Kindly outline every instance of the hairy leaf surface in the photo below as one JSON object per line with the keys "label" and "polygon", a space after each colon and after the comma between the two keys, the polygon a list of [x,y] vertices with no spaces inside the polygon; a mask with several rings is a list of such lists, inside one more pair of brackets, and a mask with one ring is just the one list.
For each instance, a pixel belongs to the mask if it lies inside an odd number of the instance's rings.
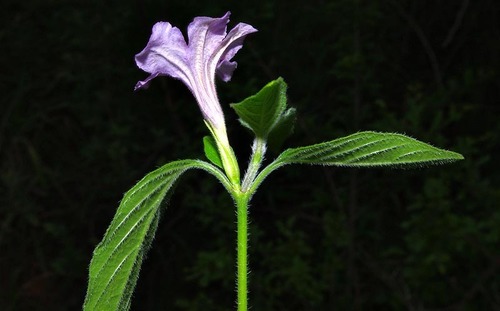
{"label": "hairy leaf surface", "polygon": [[115,215],[103,239],[96,248],[89,269],[89,283],[83,311],[105,311],[128,310],[130,306],[130,299],[135,286],[144,254],[148,249],[156,231],[160,213],[160,205],[180,175],[189,169],[197,167],[195,160],[182,160],[167,164],[147,175],[125,194]]}
{"label": "hairy leaf surface", "polygon": [[298,164],[315,164],[339,166],[360,167],[368,167],[385,166],[400,167],[417,166],[439,164],[460,160],[464,157],[457,153],[437,148],[417,140],[401,134],[370,132],[361,132],[327,142],[303,147],[288,149],[281,154],[275,162],[285,164],[297,163]]}

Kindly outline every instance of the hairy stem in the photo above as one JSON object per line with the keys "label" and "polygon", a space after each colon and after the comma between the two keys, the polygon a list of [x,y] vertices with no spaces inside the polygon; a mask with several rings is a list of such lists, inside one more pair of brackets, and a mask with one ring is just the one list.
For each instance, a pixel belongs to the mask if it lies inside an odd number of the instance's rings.
{"label": "hairy stem", "polygon": [[256,189],[255,181],[264,157],[266,149],[266,140],[259,138],[255,138],[252,148],[252,153],[249,164],[242,183],[241,190],[236,189],[232,192],[237,208],[237,311],[247,311],[248,307],[248,258],[247,254],[248,230],[248,204],[252,196]]}
{"label": "hairy stem", "polygon": [[251,186],[252,185],[262,163],[266,150],[266,142],[264,139],[256,137],[253,143],[252,149],[252,153],[249,164],[242,183],[242,191],[244,192],[248,191]]}
{"label": "hairy stem", "polygon": [[249,196],[243,193],[236,197],[237,213],[237,311],[247,311],[248,297],[247,299],[248,265],[247,251],[248,229],[248,221],[247,217],[248,213],[248,206]]}

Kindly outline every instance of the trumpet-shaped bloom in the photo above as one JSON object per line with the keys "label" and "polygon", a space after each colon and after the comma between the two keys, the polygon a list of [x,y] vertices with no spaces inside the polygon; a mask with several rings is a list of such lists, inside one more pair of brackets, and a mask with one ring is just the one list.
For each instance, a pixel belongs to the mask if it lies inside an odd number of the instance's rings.
{"label": "trumpet-shaped bloom", "polygon": [[187,33],[188,39],[187,44],[181,31],[167,22],[159,22],[154,25],[151,36],[147,45],[143,50],[135,56],[136,63],[139,68],[150,74],[144,81],[139,81],[134,89],[145,88],[151,80],[158,76],[169,76],[183,81],[195,97],[205,119],[216,132],[223,131],[225,136],[225,128],[223,112],[218,99],[215,86],[215,73],[225,82],[229,81],[237,65],[232,59],[242,46],[244,38],[249,34],[258,31],[250,25],[243,23],[239,23],[227,33],[226,26],[229,21],[230,11],[220,18],[197,17],[189,24]]}

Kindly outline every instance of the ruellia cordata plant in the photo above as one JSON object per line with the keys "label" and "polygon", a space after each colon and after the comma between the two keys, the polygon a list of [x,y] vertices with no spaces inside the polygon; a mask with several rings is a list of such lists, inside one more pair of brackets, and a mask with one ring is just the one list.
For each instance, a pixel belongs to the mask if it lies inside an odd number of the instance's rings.
{"label": "ruellia cordata plant", "polygon": [[232,105],[242,125],[250,130],[255,136],[248,165],[243,175],[228,138],[223,111],[216,92],[215,75],[226,82],[230,80],[237,65],[232,59],[241,47],[246,36],[257,31],[253,26],[241,22],[228,32],[226,28],[230,12],[219,18],[197,17],[189,24],[187,31],[187,42],[179,29],[166,22],[155,23],[147,46],[134,57],[138,67],[150,75],[144,80],[137,83],[135,89],[145,89],[153,79],[159,76],[168,76],[182,81],[195,97],[210,135],[203,138],[204,150],[208,161],[199,159],[180,160],[168,163],[148,174],[125,194],[113,219],[102,240],[95,250],[90,265],[87,295],[83,307],[85,311],[130,310],[131,297],[137,281],[143,258],[150,246],[159,222],[160,209],[180,176],[188,170],[199,169],[213,175],[225,188],[233,199],[236,207],[237,227],[237,311],[246,311],[248,303],[247,294],[247,219],[249,202],[258,188],[270,173],[289,164],[305,164],[350,167],[382,167],[403,168],[447,163],[463,159],[461,154],[440,149],[401,134],[372,132],[360,132],[344,137],[308,146],[286,149],[264,167],[263,162],[267,148],[279,149],[285,139],[291,134],[296,117],[296,110],[287,106],[286,90],[287,86],[283,79],[279,78],[265,85],[258,93]]}

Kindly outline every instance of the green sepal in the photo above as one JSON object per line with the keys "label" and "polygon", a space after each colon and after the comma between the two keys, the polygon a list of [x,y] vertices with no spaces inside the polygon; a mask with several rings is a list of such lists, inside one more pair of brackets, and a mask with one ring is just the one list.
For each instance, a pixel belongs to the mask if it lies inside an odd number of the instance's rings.
{"label": "green sepal", "polygon": [[451,151],[443,150],[401,134],[370,132],[366,132],[361,132],[327,142],[303,147],[287,149],[275,161],[277,167],[286,164],[313,164],[352,167],[371,167],[386,166],[398,168],[442,164],[464,159],[462,155]]}
{"label": "green sepal", "polygon": [[218,151],[217,146],[215,140],[212,136],[205,136],[203,139],[204,151],[205,155],[212,163],[220,168],[223,168],[222,160]]}
{"label": "green sepal", "polygon": [[268,135],[284,116],[287,102],[286,97],[286,92],[287,86],[282,78],[278,78],[265,86],[256,94],[247,98],[240,103],[230,104],[240,118],[241,124],[248,128],[258,137],[267,140]]}
{"label": "green sepal", "polygon": [[[169,163],[147,175],[125,194],[111,223],[102,240],[95,249],[89,268],[89,277],[87,293],[83,307],[83,311],[127,311],[130,307],[132,294],[136,284],[140,268],[145,254],[149,248],[157,228],[162,203],[169,194],[171,189],[176,181],[186,170],[201,167],[199,160],[182,160]],[[205,162],[207,167],[211,165]]]}

